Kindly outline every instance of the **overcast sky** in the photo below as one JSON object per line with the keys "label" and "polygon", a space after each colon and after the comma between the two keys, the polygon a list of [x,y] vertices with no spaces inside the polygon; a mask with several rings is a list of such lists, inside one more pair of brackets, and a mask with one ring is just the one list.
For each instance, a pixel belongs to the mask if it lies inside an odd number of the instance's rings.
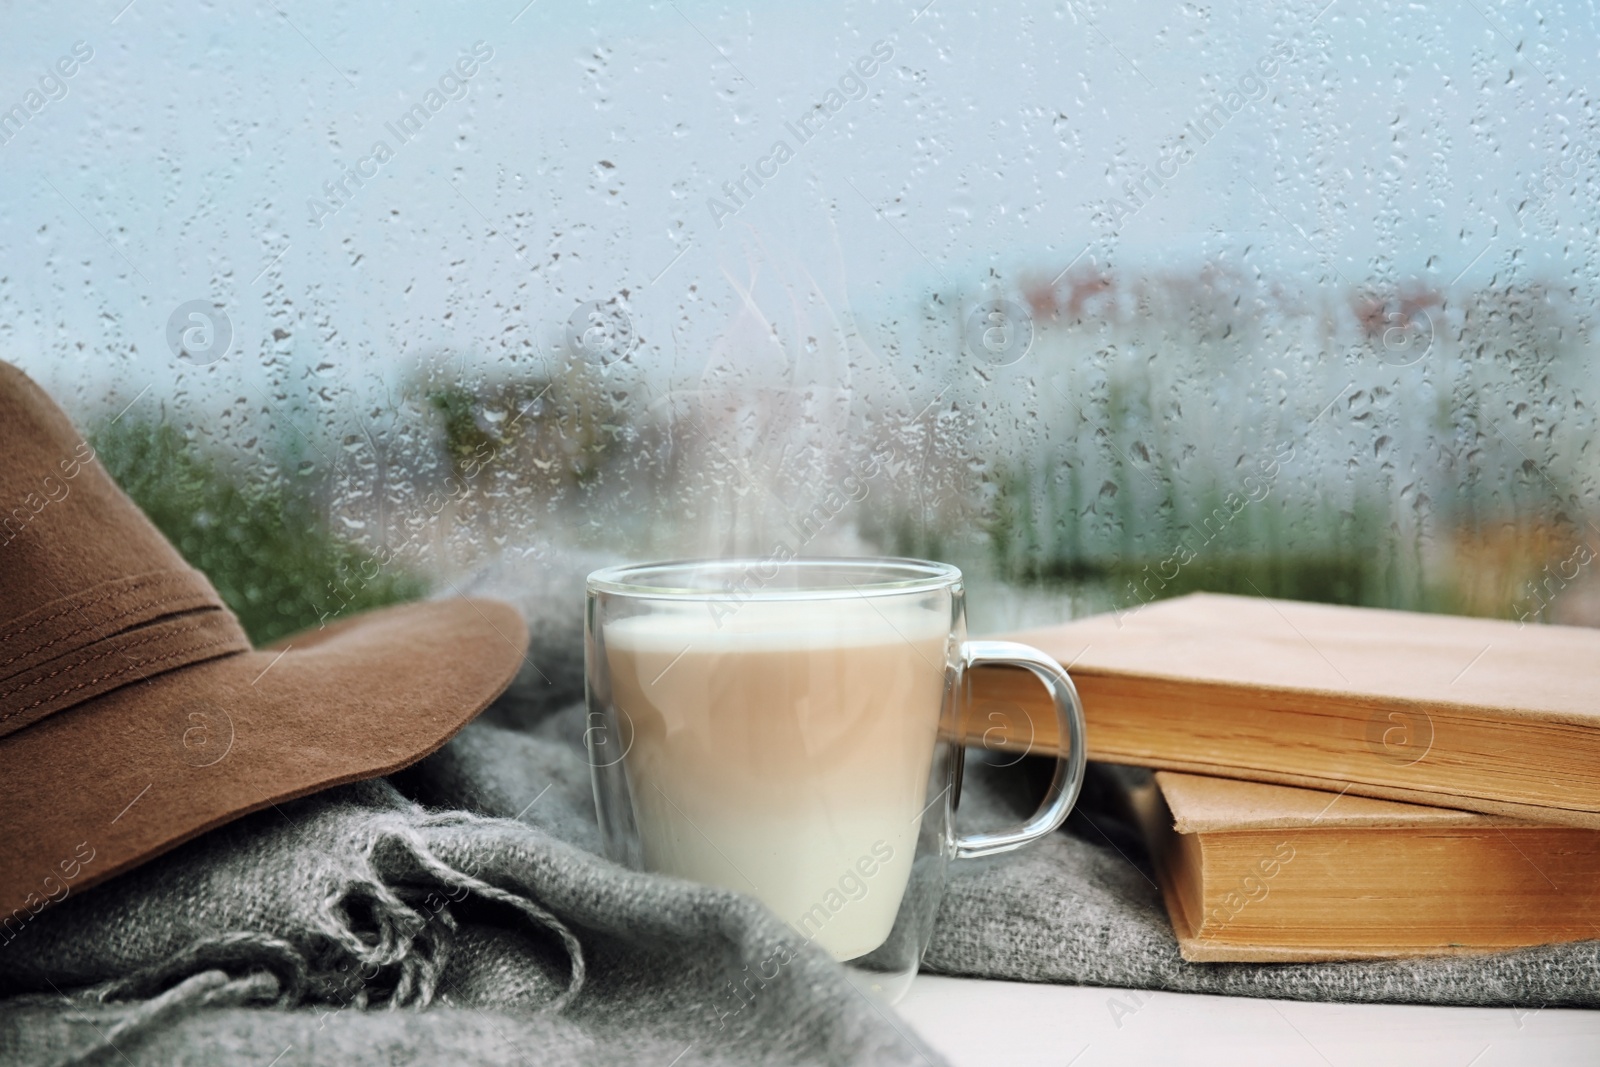
{"label": "overcast sky", "polygon": [[[169,0],[6,4],[0,46],[0,109],[22,108],[0,150],[0,347],[84,407],[123,397],[220,395],[254,380],[363,396],[415,362],[450,355],[470,367],[543,359],[579,303],[622,293],[638,339],[630,373],[678,382],[696,379],[729,326],[753,263],[814,284],[836,310],[848,305],[881,343],[939,294],[974,293],[1078,265],[1132,273],[1224,261],[1293,289],[1425,278],[1440,287],[1541,277],[1593,299],[1600,227],[1597,14],[1578,5],[1402,4],[986,4],[573,4],[552,0],[336,8],[294,0],[236,6]],[[174,358],[166,334],[174,308],[197,298],[223,305],[234,336],[226,361],[201,369]],[[1123,189],[1148,169],[1167,175],[1133,199]],[[1202,134],[1190,124],[1220,103]],[[343,178],[342,204],[324,189]]]}

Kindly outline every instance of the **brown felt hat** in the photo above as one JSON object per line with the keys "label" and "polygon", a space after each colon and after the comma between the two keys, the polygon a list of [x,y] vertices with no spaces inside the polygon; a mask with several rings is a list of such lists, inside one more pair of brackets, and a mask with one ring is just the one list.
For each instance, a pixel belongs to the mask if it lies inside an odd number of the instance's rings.
{"label": "brown felt hat", "polygon": [[497,601],[464,599],[416,603],[374,611],[281,641],[274,651],[256,651],[205,576],[191,567],[111,479],[59,407],[22,372],[0,361],[0,790],[0,944],[39,910],[241,815],[335,785],[393,772],[436,750],[508,686],[526,652],[527,629],[516,609]]}

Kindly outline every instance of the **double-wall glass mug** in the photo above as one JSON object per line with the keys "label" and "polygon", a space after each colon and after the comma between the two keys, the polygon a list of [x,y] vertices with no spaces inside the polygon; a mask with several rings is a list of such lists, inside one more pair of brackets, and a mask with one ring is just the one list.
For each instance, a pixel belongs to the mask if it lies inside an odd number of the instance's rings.
{"label": "double-wall glass mug", "polygon": [[[1082,706],[1066,670],[1041,651],[1011,642],[966,640],[962,574],[952,565],[914,560],[794,558],[687,561],[613,567],[589,575],[586,613],[587,745],[602,836],[609,857],[626,865],[749,893],[852,970],[857,984],[895,1000],[907,989],[929,940],[949,861],[1010,851],[1056,830],[1072,810],[1086,763]],[[967,672],[980,664],[1029,669],[1051,692],[1066,748],[1037,813],[1011,830],[961,834],[954,825],[963,753],[962,710],[970,695]]]}

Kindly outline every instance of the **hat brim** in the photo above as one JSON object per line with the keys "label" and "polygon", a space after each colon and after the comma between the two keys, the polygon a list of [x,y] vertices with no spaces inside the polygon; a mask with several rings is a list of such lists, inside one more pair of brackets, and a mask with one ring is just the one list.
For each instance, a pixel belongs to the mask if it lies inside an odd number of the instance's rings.
{"label": "hat brim", "polygon": [[0,740],[0,779],[7,795],[0,805],[0,929],[10,935],[49,903],[79,892],[237,817],[333,786],[395,772],[438,749],[507,687],[527,652],[527,629],[517,610],[499,601],[461,598],[388,607],[289,638],[272,649],[241,653],[184,667],[107,693]]}

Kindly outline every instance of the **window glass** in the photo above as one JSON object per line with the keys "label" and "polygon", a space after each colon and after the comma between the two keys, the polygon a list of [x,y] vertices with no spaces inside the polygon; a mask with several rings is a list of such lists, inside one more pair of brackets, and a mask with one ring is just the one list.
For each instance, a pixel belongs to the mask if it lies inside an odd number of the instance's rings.
{"label": "window glass", "polygon": [[107,464],[264,640],[351,610],[460,585],[487,566],[574,569],[600,558],[887,553],[949,560],[969,573],[974,630],[1007,628],[1204,589],[1552,621],[1600,623],[1594,405],[1600,188],[1599,64],[1594,9],[1310,1],[1280,5],[755,3],[219,4],[120,0],[104,7],[12,4],[0,42],[0,352],[46,385],[93,436]]}

